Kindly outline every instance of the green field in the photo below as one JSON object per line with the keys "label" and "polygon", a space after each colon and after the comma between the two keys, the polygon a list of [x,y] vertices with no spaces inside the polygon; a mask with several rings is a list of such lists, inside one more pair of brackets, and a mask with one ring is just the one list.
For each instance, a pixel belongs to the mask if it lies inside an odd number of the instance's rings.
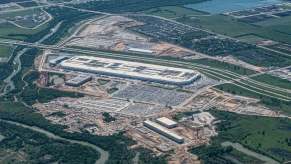
{"label": "green field", "polygon": [[8,58],[11,54],[12,48],[8,46],[2,45],[0,45],[0,58]]}
{"label": "green field", "polygon": [[291,33],[291,16],[287,16],[287,17],[274,18],[264,21],[256,23],[256,25],[257,25],[261,26],[265,28],[274,29],[282,33],[285,33],[290,35]]}
{"label": "green field", "polygon": [[0,38],[9,38],[13,39],[24,40],[28,38],[30,36],[28,35],[33,35],[37,33],[42,31],[43,30],[47,28],[48,23],[43,25],[36,29],[30,30],[32,29],[25,29],[17,27],[9,23],[1,23],[0,26]]}
{"label": "green field", "polygon": [[[282,112],[288,115],[291,115],[291,102],[280,101],[280,100],[266,96],[250,91],[233,84],[228,83],[226,84],[222,84],[214,87],[216,88],[223,91],[237,95],[248,97],[256,98],[259,99],[262,104],[270,108],[270,109]],[[250,87],[246,86],[244,86],[248,88]],[[259,91],[259,92],[263,92],[264,93],[263,91]],[[254,90],[256,91],[255,88]]]}
{"label": "green field", "polygon": [[238,39],[244,42],[252,44],[256,44],[258,42],[266,40],[266,39],[255,35],[249,34],[250,35],[245,35],[237,37],[237,39]]}
{"label": "green field", "polygon": [[195,18],[185,17],[176,20],[183,23],[202,28],[207,29],[216,33],[217,33],[233,37],[238,37],[242,35],[252,34],[260,37],[273,40],[282,42],[291,43],[291,36],[290,34],[281,32],[281,31],[285,31],[290,29],[291,28],[287,29],[290,25],[283,26],[285,25],[281,25],[265,27],[258,26],[241,22],[231,17],[222,15],[214,15],[210,16],[195,16]]}
{"label": "green field", "polygon": [[28,9],[24,9],[26,10],[13,11],[9,12],[1,13],[0,18],[5,19],[13,18],[17,16],[30,15],[34,14],[34,11],[36,10]]}
{"label": "green field", "polygon": [[201,15],[205,14],[205,13],[191,9],[179,6],[167,6],[163,7],[155,8],[143,11],[142,13],[146,14],[159,16],[167,18],[175,18],[185,16],[197,15]]}
{"label": "green field", "polygon": [[216,68],[226,70],[228,70],[235,73],[242,75],[250,75],[256,73],[255,71],[245,68],[235,65],[223,62],[216,60],[209,59],[205,58],[206,59],[202,59],[192,60],[193,64],[194,63],[200,64],[212,67],[212,68]]}
{"label": "green field", "polygon": [[171,6],[181,6],[183,5],[197,3],[205,1],[206,0],[158,0],[160,1],[152,0],[139,0],[131,1],[115,0],[112,0],[108,1],[91,1],[87,3],[83,3],[73,4],[74,7],[79,8],[91,10],[98,11],[113,13],[123,13],[136,12],[140,12],[160,7]]}
{"label": "green field", "polygon": [[20,10],[16,11],[6,12],[0,15],[0,19],[6,20],[10,23],[17,26],[21,26],[23,28],[34,28],[41,24],[47,22],[45,21],[49,20],[49,15],[39,8],[34,8],[36,9],[30,9]]}
{"label": "green field", "polygon": [[38,2],[37,4],[35,1],[24,1],[26,2],[22,2],[16,3],[19,5],[23,7],[31,7],[38,6]]}
{"label": "green field", "polygon": [[291,138],[290,134],[291,124],[291,120],[287,119],[271,118],[266,117],[248,116],[240,115],[231,113],[223,112],[212,112],[218,119],[223,120],[218,126],[220,133],[218,137],[221,140],[231,141],[234,142],[238,142],[250,149],[265,154],[274,158],[282,162],[291,160]]}
{"label": "green field", "polygon": [[257,81],[263,82],[271,85],[277,86],[282,88],[291,89],[291,82],[285,79],[282,79],[278,77],[270,75],[271,74],[264,74],[257,76],[251,78]]}
{"label": "green field", "polygon": [[273,118],[254,116],[241,115],[233,113],[218,111],[214,110],[210,112],[219,120],[222,120],[217,125],[218,136],[213,137],[210,145],[203,146],[191,149],[191,152],[198,155],[205,163],[227,163],[229,160],[225,157],[230,156],[239,161],[243,163],[262,163],[262,161],[238,151],[237,151],[230,147],[222,147],[221,143],[227,141],[235,143],[239,143],[246,148],[256,152],[263,155],[268,156],[282,163],[291,159],[291,139],[290,134],[291,124],[291,120],[283,118]]}

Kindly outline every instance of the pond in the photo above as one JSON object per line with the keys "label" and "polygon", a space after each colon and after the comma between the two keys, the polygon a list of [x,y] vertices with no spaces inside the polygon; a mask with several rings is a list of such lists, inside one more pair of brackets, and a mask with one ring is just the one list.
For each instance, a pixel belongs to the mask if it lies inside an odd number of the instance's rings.
{"label": "pond", "polygon": [[208,0],[210,1],[205,1],[200,3],[185,5],[185,7],[190,8],[197,10],[199,10],[213,14],[218,14],[233,11],[249,9],[257,7],[271,5],[281,3],[283,2],[280,0]]}

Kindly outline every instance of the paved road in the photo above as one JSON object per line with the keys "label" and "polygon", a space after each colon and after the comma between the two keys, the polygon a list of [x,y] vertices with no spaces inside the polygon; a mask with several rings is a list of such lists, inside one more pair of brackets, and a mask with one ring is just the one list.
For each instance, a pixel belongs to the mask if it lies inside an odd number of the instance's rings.
{"label": "paved road", "polygon": [[[226,82],[231,83],[232,83],[237,86],[244,88],[248,90],[262,95],[279,99],[285,101],[290,101],[291,97],[289,97],[287,93],[290,93],[291,91],[289,90],[274,86],[266,84],[261,82],[255,81],[246,76],[243,76],[229,71],[217,69],[218,68],[213,68],[202,65],[196,64],[191,64],[191,68],[196,69],[203,72],[203,73],[207,73],[212,75],[218,77],[218,79],[224,80],[227,79]],[[50,46],[37,44],[33,43],[29,43],[17,42],[18,43],[13,43],[11,44],[16,44],[29,46],[41,48],[45,49],[62,50],[77,52],[100,54],[100,55],[104,55],[105,53],[85,50],[76,49],[68,48],[64,48],[64,47],[60,49],[59,48]],[[187,26],[197,30],[201,30],[210,33],[226,38],[231,38],[230,37],[215,33],[212,32],[208,30],[198,28],[181,23],[174,20],[169,19],[157,16],[152,16],[154,17]],[[97,13],[107,15],[116,15],[108,13],[82,9],[66,6],[63,4],[58,4],[56,5],[74,9],[81,11]],[[172,64],[181,65],[181,66],[185,65],[185,62],[181,62],[175,61],[177,62],[170,61],[171,65]],[[120,14],[124,16],[133,15],[145,15],[143,14]],[[107,53],[106,52],[106,56],[115,56],[111,53]],[[128,59],[136,58],[138,57],[128,56]],[[146,59],[138,56],[139,59],[144,60]],[[125,54],[121,57],[125,58]],[[163,60],[157,60],[160,62]],[[165,62],[164,59],[163,62]]]}
{"label": "paved road", "polygon": [[58,47],[50,45],[46,45],[37,43],[30,43],[19,41],[11,40],[7,40],[1,39],[0,43],[5,44],[19,45],[23,45],[31,47],[37,47],[43,49],[59,50],[64,51],[82,53],[92,54],[107,57],[117,57],[130,60],[134,59],[137,60],[157,63],[158,64],[167,64],[167,65],[171,64],[174,66],[182,67],[186,67],[191,69],[195,69],[199,71],[205,72],[212,75],[217,77],[219,79],[224,80],[228,83],[232,83],[237,86],[241,87],[253,92],[266,96],[282,100],[283,101],[290,101],[291,99],[287,94],[286,90],[279,87],[268,85],[267,84],[250,79],[248,76],[244,76],[233,72],[221,69],[211,67],[199,64],[192,63],[181,61],[175,61],[163,59],[155,59],[155,62],[149,57],[145,57],[128,55],[124,54],[121,56],[113,53],[107,52],[96,51],[80,49],[63,47]]}

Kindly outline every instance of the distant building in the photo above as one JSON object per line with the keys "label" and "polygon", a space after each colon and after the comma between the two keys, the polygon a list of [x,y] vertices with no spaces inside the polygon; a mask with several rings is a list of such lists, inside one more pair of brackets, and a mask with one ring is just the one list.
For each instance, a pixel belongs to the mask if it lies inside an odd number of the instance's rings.
{"label": "distant building", "polygon": [[157,121],[158,123],[168,128],[173,128],[177,126],[177,122],[174,121],[165,117],[160,117],[162,118],[158,118]]}
{"label": "distant building", "polygon": [[128,51],[136,52],[141,53],[147,53],[152,54],[153,52],[153,51],[145,49],[135,48],[129,48]]}
{"label": "distant building", "polygon": [[174,141],[178,143],[182,143],[184,142],[184,138],[180,136],[173,132],[172,132],[166,128],[162,126],[157,123],[153,122],[149,120],[147,120],[143,122],[144,126],[145,126],[154,131]]}
{"label": "distant building", "polygon": [[92,78],[92,77],[88,75],[79,75],[75,77],[66,81],[65,84],[67,85],[76,87],[81,85],[93,79]]}

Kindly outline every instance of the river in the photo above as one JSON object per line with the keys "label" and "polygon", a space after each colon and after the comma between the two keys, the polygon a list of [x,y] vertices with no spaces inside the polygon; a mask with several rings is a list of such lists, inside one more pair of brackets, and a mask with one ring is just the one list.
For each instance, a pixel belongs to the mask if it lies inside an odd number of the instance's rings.
{"label": "river", "polygon": [[1,94],[0,92],[0,96],[4,96],[5,95],[14,89],[15,89],[15,86],[13,80],[12,80],[13,78],[21,69],[22,68],[20,58],[28,49],[29,48],[24,48],[24,49],[16,53],[18,54],[14,57],[13,62],[13,67],[14,69],[12,73],[5,79],[4,80],[5,85],[3,90]]}
{"label": "river", "polygon": [[36,132],[41,133],[47,136],[48,137],[53,139],[66,141],[71,143],[78,144],[92,148],[100,153],[100,158],[94,163],[97,164],[105,164],[109,157],[109,153],[108,152],[93,144],[83,141],[69,139],[61,137],[55,134],[40,128],[35,126],[30,126],[20,123],[12,121],[8,121],[6,120],[0,119],[0,121],[11,124],[32,130]]}
{"label": "river", "polygon": [[[3,81],[4,83],[4,88],[2,92],[1,94],[0,92],[0,97],[5,95],[16,88],[15,87],[13,80],[12,80],[15,75],[21,71],[22,67],[21,61],[20,59],[22,55],[26,53],[29,49],[30,48],[24,48],[24,49],[18,52],[17,53],[13,60],[13,67],[14,69],[12,73]],[[62,22],[59,22],[55,27],[51,29],[49,33],[44,36],[38,41],[35,43],[40,43],[47,39],[51,36],[56,32],[57,32]]]}
{"label": "river", "polygon": [[[16,122],[8,121],[0,119],[0,121],[2,121],[19,126],[44,134],[48,137],[50,138],[62,140],[90,147],[99,152],[100,153],[100,157],[96,162],[96,164],[105,164],[109,157],[109,153],[106,151],[97,146],[87,142],[74,140],[64,138],[56,135],[48,131],[39,128],[34,126],[30,126]],[[22,64],[20,59],[22,55],[26,53],[29,49],[30,48],[24,48],[24,49],[18,52],[17,53],[13,60],[13,67],[14,69],[12,73],[5,79],[4,80],[5,85],[3,90],[1,94],[0,92],[0,97],[5,95],[14,89],[15,89],[15,86],[13,80],[12,80],[15,75],[20,72],[22,68]],[[62,22],[59,22],[55,27],[51,29],[49,33],[44,36],[38,41],[35,43],[40,43],[47,39],[51,36],[56,32],[57,32]]]}

